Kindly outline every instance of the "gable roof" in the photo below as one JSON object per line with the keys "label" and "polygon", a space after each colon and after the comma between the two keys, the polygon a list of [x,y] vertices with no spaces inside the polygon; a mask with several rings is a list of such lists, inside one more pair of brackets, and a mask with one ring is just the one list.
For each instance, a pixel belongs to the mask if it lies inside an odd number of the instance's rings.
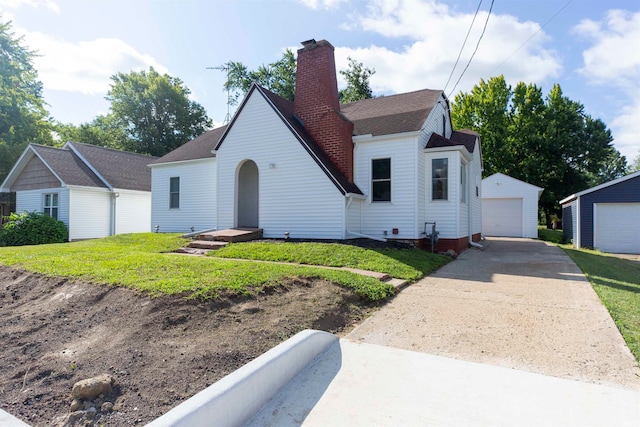
{"label": "gable roof", "polygon": [[101,178],[112,188],[146,191],[151,191],[151,174],[146,166],[155,161],[157,157],[122,151],[89,144],[74,142],[68,142],[63,148],[70,148]]}
{"label": "gable roof", "polygon": [[102,188],[115,188],[146,191],[150,191],[151,185],[151,175],[146,165],[153,161],[155,157],[120,151],[83,143],[67,142],[63,148],[58,148],[34,144],[29,144],[3,183],[1,188],[10,188],[27,164],[34,156],[38,157],[58,180],[60,180],[61,185],[66,185]]}
{"label": "gable roof", "polygon": [[208,158],[213,158],[216,156],[213,152],[221,137],[224,133],[226,131],[227,125],[226,125],[210,130],[161,157],[151,164],[155,165],[174,162],[194,160]]}
{"label": "gable roof", "polygon": [[365,135],[370,134],[374,136],[416,131],[420,130],[433,108],[440,98],[443,92],[439,90],[424,89],[412,92],[362,100],[341,105],[341,112],[354,123],[354,135]]}
{"label": "gable roof", "polygon": [[505,180],[509,180],[514,181],[521,185],[531,187],[536,190],[537,190],[540,195],[545,189],[518,179],[502,173],[497,172],[491,175],[483,179],[482,178],[482,183],[489,182],[493,179],[497,178]]}
{"label": "gable roof", "polygon": [[66,185],[71,185],[107,188],[107,186],[79,157],[69,150],[35,144],[30,144],[28,148],[32,149],[57,178],[61,180],[61,184]]}
{"label": "gable roof", "polygon": [[564,199],[559,201],[561,205],[578,198],[579,197],[602,189],[625,181],[631,179],[635,178],[640,177],[640,170],[635,172],[627,175],[616,179],[582,191],[569,196]]}
{"label": "gable roof", "polygon": [[346,177],[329,158],[327,155],[307,132],[300,122],[293,114],[293,103],[270,91],[254,83],[249,91],[230,124],[229,124],[215,147],[216,151],[223,144],[224,140],[244,107],[247,101],[255,91],[261,94],[304,148],[321,168],[342,194],[347,194],[349,193],[363,195],[360,189],[353,183],[349,182]]}
{"label": "gable roof", "polygon": [[476,145],[477,134],[454,131],[450,140],[434,132],[430,137],[425,147],[426,148],[455,147],[458,146],[464,146],[469,153],[473,153]]}

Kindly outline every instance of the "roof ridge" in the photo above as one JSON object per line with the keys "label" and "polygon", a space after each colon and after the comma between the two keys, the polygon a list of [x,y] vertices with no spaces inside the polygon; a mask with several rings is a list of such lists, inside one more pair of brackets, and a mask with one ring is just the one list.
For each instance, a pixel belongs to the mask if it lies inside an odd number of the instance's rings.
{"label": "roof ridge", "polygon": [[422,89],[406,92],[396,93],[388,95],[383,94],[383,95],[378,96],[350,102],[348,103],[341,103],[340,106],[352,105],[358,103],[376,100],[385,99],[413,94],[420,92],[427,92],[425,91],[433,92],[437,92],[444,93],[444,91],[440,89],[433,89],[426,88]]}
{"label": "roof ridge", "polygon": [[138,156],[148,158],[158,158],[158,156],[154,156],[146,154],[138,153],[130,151],[124,150],[92,144],[69,140],[67,143],[76,144],[89,147],[101,149],[106,151],[110,151],[115,152],[121,154],[125,154],[134,156]]}

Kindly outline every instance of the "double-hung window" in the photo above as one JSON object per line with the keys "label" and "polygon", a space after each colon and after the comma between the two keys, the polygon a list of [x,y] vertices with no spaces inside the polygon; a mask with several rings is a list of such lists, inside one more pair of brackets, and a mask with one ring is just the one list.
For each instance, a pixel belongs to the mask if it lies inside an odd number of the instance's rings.
{"label": "double-hung window", "polygon": [[372,202],[391,202],[391,162],[389,157],[384,159],[372,159]]}
{"label": "double-hung window", "polygon": [[467,202],[467,166],[463,163],[461,163],[460,170],[460,200],[463,204]]}
{"label": "double-hung window", "polygon": [[169,205],[170,209],[178,209],[180,206],[180,177],[171,177],[170,179],[169,200]]}
{"label": "double-hung window", "polygon": [[51,216],[55,219],[58,219],[58,193],[48,193],[44,195],[43,208],[43,212],[47,215]]}
{"label": "double-hung window", "polygon": [[432,159],[432,200],[448,200],[448,158],[442,158],[440,159]]}

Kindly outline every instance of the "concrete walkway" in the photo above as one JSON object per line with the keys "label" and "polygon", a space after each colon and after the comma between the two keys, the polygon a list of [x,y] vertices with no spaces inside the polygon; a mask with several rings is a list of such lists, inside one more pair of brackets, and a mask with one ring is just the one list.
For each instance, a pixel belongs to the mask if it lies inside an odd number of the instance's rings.
{"label": "concrete walkway", "polygon": [[512,368],[559,377],[640,390],[640,370],[609,314],[575,263],[560,249],[541,241],[522,239],[494,238],[484,242],[485,250],[470,249],[434,274],[407,288],[384,307],[347,336],[350,340],[393,347]]}

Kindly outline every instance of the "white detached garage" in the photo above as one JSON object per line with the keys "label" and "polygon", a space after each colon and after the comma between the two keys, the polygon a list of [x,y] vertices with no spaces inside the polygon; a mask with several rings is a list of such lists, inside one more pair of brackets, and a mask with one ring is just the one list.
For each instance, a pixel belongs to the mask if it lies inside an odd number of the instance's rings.
{"label": "white detached garage", "polygon": [[544,189],[500,173],[496,173],[482,180],[482,234],[488,236],[513,237],[524,237],[537,238],[538,234],[537,228],[538,218],[538,201]]}

